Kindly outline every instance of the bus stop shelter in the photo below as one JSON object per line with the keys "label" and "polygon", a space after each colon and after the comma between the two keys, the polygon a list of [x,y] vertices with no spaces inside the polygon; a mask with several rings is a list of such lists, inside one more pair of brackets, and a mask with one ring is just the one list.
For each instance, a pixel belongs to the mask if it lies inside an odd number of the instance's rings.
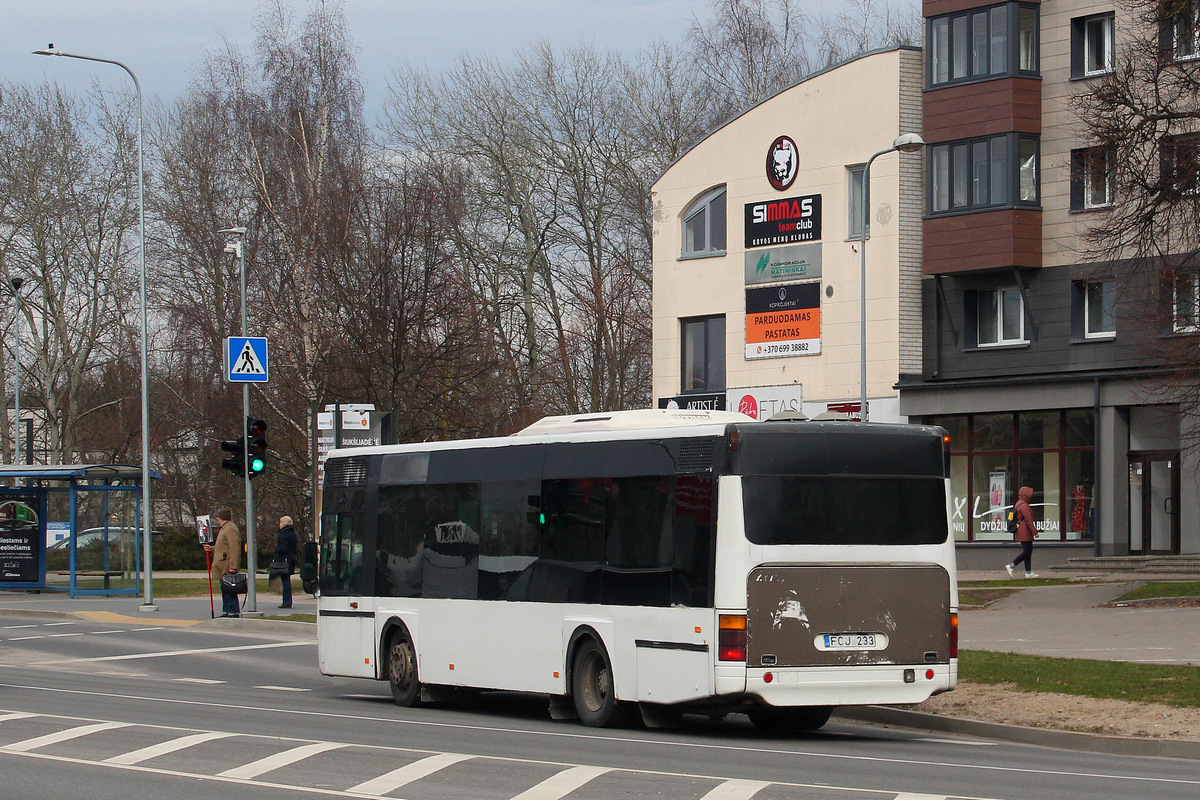
{"label": "bus stop shelter", "polygon": [[[134,465],[114,464],[69,465],[0,465],[0,590],[68,591],[71,597],[94,594],[117,595],[141,594],[142,562],[141,498],[142,468]],[[66,587],[48,581],[47,521],[51,515],[68,518],[69,540],[53,554],[65,562],[52,570],[67,577]],[[81,531],[81,509],[96,522],[98,546],[94,547],[95,563],[81,563],[77,538]],[[109,588],[110,577],[132,576],[134,586]],[[79,578],[103,578],[104,588],[84,588],[79,585]],[[151,470],[151,478],[162,477]]]}

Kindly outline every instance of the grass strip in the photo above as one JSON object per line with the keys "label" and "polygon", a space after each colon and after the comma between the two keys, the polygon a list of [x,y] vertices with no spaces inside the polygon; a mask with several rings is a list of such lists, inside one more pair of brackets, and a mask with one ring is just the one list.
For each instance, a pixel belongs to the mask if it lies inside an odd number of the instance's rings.
{"label": "grass strip", "polygon": [[1148,599],[1175,597],[1200,597],[1200,581],[1154,581],[1125,593],[1112,602],[1132,601]]}
{"label": "grass strip", "polygon": [[1015,685],[1019,690],[1029,692],[1055,692],[1104,699],[1159,703],[1175,706],[1200,708],[1200,667],[1135,663],[1099,660],[1058,658],[1011,653],[972,650],[960,652],[959,675],[963,680],[978,683]]}

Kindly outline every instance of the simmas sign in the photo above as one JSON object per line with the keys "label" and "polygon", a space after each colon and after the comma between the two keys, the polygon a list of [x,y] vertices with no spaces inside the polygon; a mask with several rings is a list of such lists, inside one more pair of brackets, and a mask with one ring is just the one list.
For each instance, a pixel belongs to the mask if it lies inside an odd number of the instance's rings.
{"label": "simmas sign", "polygon": [[820,282],[810,282],[746,289],[746,336],[745,359],[753,359],[812,355],[820,353]]}
{"label": "simmas sign", "polygon": [[745,248],[759,247],[817,240],[821,239],[821,195],[811,195],[745,204]]}

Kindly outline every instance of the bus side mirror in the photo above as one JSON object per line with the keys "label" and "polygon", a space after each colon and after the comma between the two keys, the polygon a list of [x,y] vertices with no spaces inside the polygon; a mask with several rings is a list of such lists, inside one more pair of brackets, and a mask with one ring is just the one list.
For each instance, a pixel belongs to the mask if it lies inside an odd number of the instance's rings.
{"label": "bus side mirror", "polygon": [[316,542],[309,541],[304,543],[301,547],[301,554],[299,574],[300,578],[303,583],[312,583],[317,580],[318,570],[318,546]]}

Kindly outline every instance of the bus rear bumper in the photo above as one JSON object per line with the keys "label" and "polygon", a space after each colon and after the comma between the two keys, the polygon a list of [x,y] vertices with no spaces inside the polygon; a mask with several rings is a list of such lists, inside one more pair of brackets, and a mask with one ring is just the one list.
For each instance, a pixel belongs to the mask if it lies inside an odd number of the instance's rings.
{"label": "bus rear bumper", "polygon": [[[909,665],[860,665],[851,667],[761,668],[746,669],[742,690],[746,696],[767,705],[783,707],[894,704],[920,703],[933,695],[953,689],[957,681],[957,662],[933,664]],[[733,675],[726,675],[724,681],[718,680],[719,688],[731,687]]]}

